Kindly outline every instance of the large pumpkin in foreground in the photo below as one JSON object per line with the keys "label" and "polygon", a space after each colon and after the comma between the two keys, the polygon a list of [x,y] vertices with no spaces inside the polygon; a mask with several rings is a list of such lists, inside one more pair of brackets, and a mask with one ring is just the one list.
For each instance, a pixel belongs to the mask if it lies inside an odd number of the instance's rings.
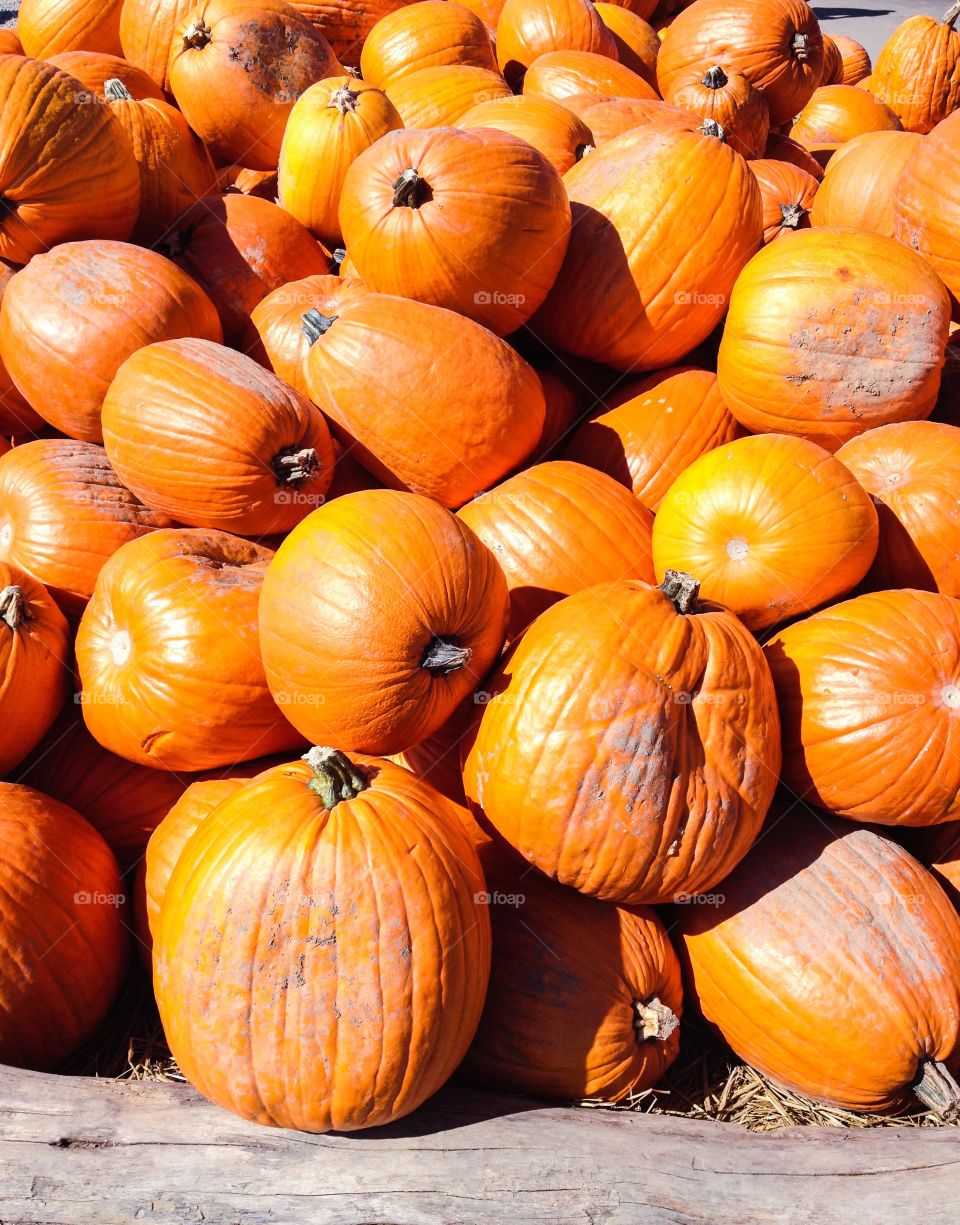
{"label": "large pumpkin in foreground", "polygon": [[484,886],[477,856],[453,806],[430,787],[389,761],[312,750],[305,761],[264,772],[220,804],[187,842],[167,886],[154,936],[154,983],[165,1033],[184,1075],[206,1096],[253,1121],[314,1132],[347,1131],[389,1123],[413,1110],[447,1081],[467,1049],[483,1008],[490,962],[490,915],[477,899]]}

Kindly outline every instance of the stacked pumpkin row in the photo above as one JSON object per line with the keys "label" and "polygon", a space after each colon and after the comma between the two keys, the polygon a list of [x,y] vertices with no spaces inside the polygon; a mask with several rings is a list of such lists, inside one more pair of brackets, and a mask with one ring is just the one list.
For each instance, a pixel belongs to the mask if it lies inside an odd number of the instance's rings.
{"label": "stacked pumpkin row", "polygon": [[861,47],[824,36],[803,0],[597,3],[553,0],[288,5],[281,0],[26,1],[0,60],[2,302],[0,306],[0,563],[3,879],[0,1058],[52,1068],[98,1029],[119,987],[134,931],[179,1066],[204,1094],[254,1120],[315,1130],[371,1127],[408,1113],[455,1073],[555,1098],[623,1100],[656,1084],[678,1054],[683,993],[743,1058],[797,1090],[856,1110],[897,1110],[915,1097],[946,1117],[960,1108],[960,920],[949,899],[960,808],[960,453],[951,315],[956,306],[960,44],[953,19],[907,21],[872,67]]}

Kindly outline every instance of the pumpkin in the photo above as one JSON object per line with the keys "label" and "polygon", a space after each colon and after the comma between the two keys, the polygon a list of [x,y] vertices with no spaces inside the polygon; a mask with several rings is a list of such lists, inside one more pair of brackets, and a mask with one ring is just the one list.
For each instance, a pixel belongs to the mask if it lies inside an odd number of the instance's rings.
{"label": "pumpkin", "polygon": [[182,1072],[203,1094],[250,1120],[308,1131],[350,1131],[388,1123],[414,1110],[451,1076],[465,1053],[482,1014],[491,958],[488,910],[476,901],[484,885],[477,857],[452,804],[393,762],[314,749],[306,761],[266,771],[224,800],[189,838],[169,879],[154,934],[154,982],[164,1031]]}
{"label": "pumpkin", "polygon": [[593,134],[587,124],[564,106],[548,98],[542,98],[531,95],[518,95],[483,102],[469,110],[455,125],[463,129],[480,128],[494,128],[511,134],[526,141],[541,153],[555,168],[562,175],[594,146]]}
{"label": "pumpkin", "polygon": [[665,101],[688,110],[701,119],[704,134],[718,136],[745,158],[759,158],[764,151],[769,133],[769,114],[764,96],[739,72],[727,72],[718,63],[702,72],[698,69],[688,77],[674,76],[669,94],[665,95]]}
{"label": "pumpkin", "polygon": [[52,1070],[93,1036],[105,1019],[123,979],[128,957],[128,944],[122,920],[123,889],[116,863],[104,841],[74,810],[28,787],[0,782],[0,836],[4,849],[0,871],[0,896],[4,901],[0,920],[0,952],[4,967],[0,999],[0,1058],[6,1064],[42,1070]]}
{"label": "pumpkin", "polygon": [[120,11],[123,0],[21,0],[18,9],[17,34],[25,55],[41,60],[59,52],[80,50],[120,55],[119,27]]}
{"label": "pumpkin", "polygon": [[941,282],[920,257],[891,238],[849,229],[816,228],[797,232],[788,243],[774,243],[764,248],[744,269],[734,288],[719,350],[717,370],[721,394],[740,423],[753,432],[776,431],[798,434],[831,449],[877,424],[928,417],[936,400],[950,315],[950,303]]}
{"label": "pumpkin", "polygon": [[896,28],[882,48],[872,71],[871,92],[890,107],[900,120],[905,130],[925,134],[960,106],[960,35],[955,28],[960,12],[960,3],[953,3],[941,20],[919,14],[908,18]]}
{"label": "pumpkin", "polygon": [[458,514],[495,555],[505,574],[510,595],[510,619],[506,636],[514,638],[539,614],[565,596],[605,582],[626,579],[654,580],[651,547],[652,514],[609,476],[580,464],[562,460],[539,464],[516,475],[464,506]]}
{"label": "pumpkin", "polygon": [[462,4],[479,17],[492,33],[494,32],[505,0],[459,0]]}
{"label": "pumpkin", "polygon": [[344,179],[350,166],[356,158],[389,131],[402,127],[401,117],[384,93],[370,85],[342,76],[319,82],[311,86],[295,103],[286,128],[280,156],[278,179],[279,204],[324,242],[335,246],[341,239],[338,211]]}
{"label": "pumpkin", "polygon": [[360,58],[361,78],[370,85],[380,89],[422,68],[452,65],[469,65],[496,71],[497,65],[489,31],[483,20],[468,8],[451,0],[420,0],[420,2],[406,5],[384,16],[371,31],[364,43]]}
{"label": "pumpkin", "polygon": [[293,0],[294,7],[321,32],[330,44],[339,61],[346,65],[359,66],[362,48],[367,37],[384,17],[403,7],[407,0]]}
{"label": "pumpkin", "polygon": [[142,100],[149,98],[164,100],[163,90],[149,75],[140,68],[117,55],[101,52],[78,50],[63,52],[45,57],[46,62],[68,73],[84,87],[94,98],[103,99],[105,82],[112,79],[120,80],[126,89],[136,98]]}
{"label": "pumpkin", "polygon": [[775,682],[783,724],[784,780],[800,794],[841,817],[883,824],[925,825],[960,819],[960,714],[960,601],[940,594],[911,589],[861,595],[815,614],[780,631],[765,648]]}
{"label": "pumpkin", "polygon": [[659,505],[653,535],[653,554],[658,577],[675,568],[698,574],[704,598],[735,611],[746,626],[758,632],[848,593],[866,574],[876,553],[878,536],[877,514],[869,497],[841,462],[812,442],[786,435],[768,434],[736,440],[697,459],[675,480]]}
{"label": "pumpkin", "polygon": [[848,1110],[874,1113],[903,1107],[913,1095],[939,1113],[950,1115],[960,1106],[960,1089],[941,1061],[952,1058],[956,1047],[960,986],[960,920],[929,873],[902,848],[868,829],[851,829],[795,804],[788,816],[779,808],[776,822],[724,884],[713,905],[690,905],[677,909],[682,948],[699,1007],[741,1057],[777,1082],[805,1096]]}
{"label": "pumpkin", "polygon": [[717,378],[712,372],[690,367],[667,368],[645,378],[628,380],[605,403],[603,413],[583,423],[571,436],[564,457],[600,470],[632,490],[639,503],[655,513],[673,481],[701,456],[733,440],[738,427],[717,390]]}
{"label": "pumpkin", "polygon": [[526,72],[523,82],[523,93],[531,95],[550,98],[562,103],[569,96],[587,93],[608,96],[658,100],[657,91],[643,77],[629,68],[603,55],[586,51],[555,51],[539,56]]}
{"label": "pumpkin", "polygon": [[205,289],[219,312],[227,344],[236,344],[243,338],[252,310],[267,294],[294,279],[331,272],[329,255],[300,222],[275,204],[255,196],[231,193],[218,199],[209,197],[199,202],[183,216],[164,244],[165,252]]}
{"label": "pumpkin", "polygon": [[832,85],[819,88],[796,118],[789,130],[789,136],[808,149],[825,157],[838,147],[858,136],[868,132],[903,130],[900,121],[891,108],[868,92],[854,86]]}
{"label": "pumpkin", "polygon": [[960,909],[960,828],[956,822],[946,822],[941,824],[911,831],[914,835],[909,848],[930,871],[934,878],[944,891],[955,909]]}
{"label": "pumpkin", "polygon": [[821,33],[824,51],[824,59],[820,85],[845,84],[843,59],[839,46],[829,34]]}
{"label": "pumpkin", "polygon": [[[0,352],[0,432],[5,440],[12,435],[34,433],[44,428],[45,422],[26,401],[13,382],[2,360],[2,352]],[[15,267],[0,261],[0,311],[2,311],[2,299],[8,285],[16,271]]]}
{"label": "pumpkin", "polygon": [[102,442],[100,414],[104,396],[120,365],[132,352],[154,341],[194,335],[217,341],[223,337],[215,308],[203,290],[179,268],[155,252],[121,242],[84,241],[60,244],[49,253],[37,255],[9,282],[0,305],[0,356],[17,386],[37,412],[60,432],[84,441]]}
{"label": "pumpkin", "polygon": [[756,178],[760,189],[763,206],[764,245],[787,232],[809,228],[810,215],[820,184],[811,174],[794,165],[773,159],[757,159],[750,162],[750,167]]}
{"label": "pumpkin", "polygon": [[376,293],[401,295],[461,313],[503,336],[527,322],[549,292],[564,258],[570,230],[570,208],[561,178],[545,156],[509,132],[485,128],[470,132],[451,129],[389,133],[354,161],[345,177],[340,204],[340,223],[345,243],[360,277]]}
{"label": "pumpkin", "polygon": [[269,694],[259,654],[257,604],[264,575],[273,552],[224,532],[192,529],[165,529],[126,544],[105,564],[77,632],[76,653],[82,687],[81,702],[86,726],[101,745],[129,761],[176,771],[204,770],[297,747],[302,742]]}
{"label": "pumpkin", "polygon": [[8,28],[0,29],[0,53],[5,54],[16,54],[23,55],[24,51],[19,39],[16,27]]}
{"label": "pumpkin", "polygon": [[564,99],[563,105],[576,113],[589,128],[593,137],[592,143],[596,147],[636,127],[647,126],[695,131],[697,127],[697,120],[691,113],[658,100],[607,97],[591,95],[577,95]]}
{"label": "pumpkin", "polygon": [[170,89],[191,128],[220,160],[238,161],[256,170],[277,168],[284,128],[296,99],[314,82],[342,71],[327,41],[311,23],[284,0],[201,0],[178,23],[174,33],[168,70]]}
{"label": "pumpkin", "polygon": [[679,964],[662,923],[649,908],[626,908],[590,899],[511,862],[492,871],[482,848],[492,924],[493,956],[486,1006],[462,1071],[483,1086],[498,1085],[511,1092],[568,1102],[584,1098],[623,1102],[657,1084],[677,1056],[682,995]]}
{"label": "pumpkin", "polygon": [[70,239],[126,239],[132,231],[139,210],[139,171],[122,127],[105,105],[92,104],[78,92],[77,83],[66,73],[28,57],[0,56],[0,127],[4,134],[4,156],[0,165],[0,195],[5,203],[0,220],[0,259],[25,264],[36,253]]}
{"label": "pumpkin", "polygon": [[127,61],[141,69],[162,89],[169,92],[170,88],[168,69],[175,33],[181,21],[195,6],[197,0],[122,0],[119,27],[119,37],[123,55]]}
{"label": "pumpkin", "polygon": [[669,98],[676,83],[704,65],[722,64],[727,72],[741,72],[766,97],[771,125],[777,126],[791,119],[805,106],[821,81],[823,65],[823,42],[816,16],[804,0],[699,0],[678,15],[665,32],[656,68],[661,94]]}
{"label": "pumpkin", "polygon": [[386,88],[385,92],[403,120],[403,125],[411,130],[454,126],[469,109],[483,101],[511,96],[511,90],[498,73],[488,69],[467,65],[456,64],[447,66],[427,67],[393,81]]}
{"label": "pumpkin", "polygon": [[953,425],[960,425],[960,337],[957,323],[951,323],[951,330],[945,352],[945,361],[937,404],[931,416],[932,420]]}
{"label": "pumpkin", "polygon": [[531,326],[554,348],[623,370],[653,370],[677,361],[706,338],[724,315],[728,297],[739,272],[761,242],[761,204],[759,188],[746,162],[724,143],[695,133],[647,126],[629,131],[592,152],[563,176],[572,206],[571,240],[560,273]]}
{"label": "pumpkin", "polygon": [[960,486],[960,427],[924,421],[897,423],[876,428],[844,444],[837,455],[877,505],[880,530],[878,552],[867,579],[875,589],[904,587],[935,591],[960,598],[960,527],[958,523],[958,490]]}
{"label": "pumpkin", "polygon": [[869,54],[863,46],[855,40],[845,35],[833,34],[832,41],[840,52],[842,64],[842,79],[839,83],[850,85],[856,85],[872,74],[872,63]]}
{"label": "pumpkin", "polygon": [[276,203],[278,193],[278,172],[255,170],[232,164],[221,168],[217,172],[216,191],[223,193],[236,193],[255,196]]}
{"label": "pumpkin", "polygon": [[122,544],[171,523],[166,516],[147,507],[122,484],[100,445],[60,438],[35,440],[16,447],[0,459],[0,559],[26,571],[45,586],[58,604],[69,616],[79,616],[90,597],[102,565]]}
{"label": "pumpkin", "polygon": [[618,61],[645,79],[652,88],[657,89],[656,64],[661,44],[657,33],[649,23],[634,11],[617,3],[600,3],[595,7],[603,22],[612,35],[616,46]]}
{"label": "pumpkin", "polygon": [[658,0],[611,0],[610,7],[621,7],[647,22],[651,22],[658,7]]}
{"label": "pumpkin", "polygon": [[436,731],[418,744],[391,758],[461,807],[463,818],[473,832],[476,843],[482,841],[482,834],[465,807],[466,803],[460,766],[461,745],[468,735],[477,706],[482,705],[488,695],[482,689],[468,695]]}
{"label": "pumpkin", "polygon": [[20,763],[46,733],[67,696],[71,662],[71,639],[67,622],[46,589],[30,575],[4,561],[0,563],[0,710],[5,730],[0,752],[0,773],[6,774]]}
{"label": "pumpkin", "polygon": [[955,303],[960,292],[960,253],[955,238],[960,217],[960,174],[956,173],[960,152],[960,117],[956,113],[940,123],[916,148],[903,170],[894,190],[895,237],[902,243],[920,253],[946,284]]}
{"label": "pumpkin", "polygon": [[490,692],[463,761],[465,792],[477,816],[540,871],[591,896],[629,904],[663,902],[681,893],[710,889],[732,869],[757,837],[776,785],[780,762],[779,724],[772,683],[759,646],[735,616],[725,611],[698,611],[695,579],[673,574],[662,590],[639,581],[608,582],[570,596],[543,612],[515,645],[486,687]]}
{"label": "pumpkin", "polygon": [[598,54],[616,60],[618,56],[616,41],[590,0],[506,0],[500,12],[496,30],[496,49],[497,61],[506,80],[516,90],[522,85],[525,72],[540,55],[556,51],[578,51]]}
{"label": "pumpkin", "polygon": [[428,496],[450,508],[458,508],[482,491],[491,488],[529,456],[539,442],[545,415],[543,393],[535,372],[511,347],[478,324],[446,309],[369,292],[342,304],[336,318],[308,312],[303,320],[314,338],[305,361],[304,376],[309,393],[362,465],[388,486]]}
{"label": "pumpkin", "polygon": [[822,180],[824,173],[823,168],[814,156],[798,142],[785,135],[771,131],[763,156],[765,160],[773,159],[792,165],[804,170],[818,181]]}
{"label": "pumpkin", "polygon": [[325,421],[311,402],[248,357],[201,338],[158,342],[141,348],[122,363],[104,399],[102,420],[106,453],[122,482],[149,505],[184,524],[250,535],[268,535],[288,530],[322,501],[332,477],[333,447]]}
{"label": "pumpkin", "polygon": [[862,134],[844,144],[831,158],[811,214],[811,221],[816,226],[848,226],[892,237],[895,231],[894,192],[903,169],[918,147],[921,137],[913,132],[883,131]]}
{"label": "pumpkin", "polygon": [[540,372],[539,377],[544,397],[545,411],[544,422],[539,442],[530,459],[537,463],[549,459],[558,458],[570,435],[584,412],[583,394],[572,385],[572,381],[553,372]]}

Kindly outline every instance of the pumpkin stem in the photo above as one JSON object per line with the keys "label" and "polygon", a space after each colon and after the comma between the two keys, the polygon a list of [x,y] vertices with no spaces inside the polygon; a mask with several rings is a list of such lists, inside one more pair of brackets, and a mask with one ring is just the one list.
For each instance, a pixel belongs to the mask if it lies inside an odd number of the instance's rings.
{"label": "pumpkin stem", "polygon": [[348,87],[344,87],[332,92],[326,108],[335,108],[342,114],[356,111],[358,105],[359,91],[355,92]]}
{"label": "pumpkin stem", "polygon": [[322,466],[314,448],[299,448],[290,447],[284,449],[275,456],[271,465],[279,485],[298,485],[318,473]]}
{"label": "pumpkin stem", "polygon": [[420,665],[434,676],[445,676],[462,668],[472,656],[472,649],[458,645],[455,639],[435,636],[431,640],[424,652]]}
{"label": "pumpkin stem", "polygon": [[716,138],[725,144],[726,140],[726,135],[722,126],[715,120],[711,118],[706,118],[697,130],[702,134],[709,137]]}
{"label": "pumpkin stem", "polygon": [[595,145],[587,143],[576,147],[575,152],[575,157],[578,162],[587,154],[595,150]]}
{"label": "pumpkin stem", "polygon": [[345,754],[334,748],[315,746],[302,756],[315,775],[308,784],[311,791],[318,795],[327,811],[332,811],[338,803],[352,799],[369,787],[369,781],[361,771],[353,765]]}
{"label": "pumpkin stem", "polygon": [[345,247],[336,247],[332,254],[332,262],[337,274],[339,274],[343,263],[348,255]]}
{"label": "pumpkin stem", "polygon": [[674,1012],[655,995],[648,1002],[634,1001],[634,1028],[639,1041],[655,1040],[664,1041],[678,1028],[679,1020]]}
{"label": "pumpkin stem", "polygon": [[408,168],[396,179],[393,185],[393,206],[398,207],[404,207],[419,208],[429,197],[429,187],[415,168]]}
{"label": "pumpkin stem", "polygon": [[664,578],[658,589],[669,599],[673,602],[678,612],[684,615],[697,612],[697,598],[699,594],[700,582],[685,572],[668,569],[664,571]]}
{"label": "pumpkin stem", "polygon": [[310,308],[301,318],[301,330],[311,346],[325,334],[337,319],[339,316],[325,316],[315,308]]}
{"label": "pumpkin stem", "polygon": [[786,228],[797,229],[809,211],[798,203],[791,203],[789,204],[781,204],[781,225]]}
{"label": "pumpkin stem", "polygon": [[794,36],[791,43],[791,50],[796,59],[802,62],[806,62],[809,57],[809,36],[803,33],[798,32]]}
{"label": "pumpkin stem", "polygon": [[189,25],[183,36],[184,48],[203,49],[211,40],[211,31],[202,18],[198,18]]}
{"label": "pumpkin stem", "polygon": [[728,83],[728,78],[722,67],[718,66],[714,66],[706,71],[701,83],[706,87],[715,90],[724,88]]}
{"label": "pumpkin stem", "polygon": [[953,27],[960,15],[960,0],[956,1],[941,19],[941,23]]}
{"label": "pumpkin stem", "polygon": [[921,1065],[920,1075],[912,1086],[913,1092],[920,1101],[941,1118],[950,1122],[960,1114],[960,1086],[943,1062],[932,1060],[924,1060]]}
{"label": "pumpkin stem", "polygon": [[17,630],[23,620],[29,619],[29,613],[26,598],[21,588],[15,585],[10,585],[0,590],[0,619],[12,630]]}
{"label": "pumpkin stem", "polygon": [[108,100],[133,100],[133,96],[120,79],[112,78],[105,81],[104,86],[104,94]]}

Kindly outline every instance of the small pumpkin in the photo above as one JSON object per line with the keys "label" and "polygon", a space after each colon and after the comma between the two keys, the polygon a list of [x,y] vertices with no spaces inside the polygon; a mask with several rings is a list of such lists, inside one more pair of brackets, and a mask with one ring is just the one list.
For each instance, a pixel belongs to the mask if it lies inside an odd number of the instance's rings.
{"label": "small pumpkin", "polygon": [[402,118],[404,126],[409,129],[428,129],[454,126],[467,111],[480,102],[511,96],[511,91],[498,72],[469,65],[456,65],[423,68],[393,81],[385,89],[386,94]]}
{"label": "small pumpkin", "polygon": [[661,44],[655,29],[633,9],[616,3],[600,3],[595,6],[604,24],[613,36],[617,51],[618,61],[645,79],[652,88],[657,89],[656,64]]}
{"label": "small pumpkin", "polygon": [[832,40],[840,52],[842,64],[842,78],[839,83],[850,85],[856,85],[872,74],[872,63],[869,54],[861,44],[848,36],[839,34],[832,34]]}
{"label": "small pumpkin", "polygon": [[594,146],[593,134],[586,123],[566,107],[551,99],[525,95],[517,95],[483,102],[469,110],[455,125],[463,129],[482,128],[494,128],[511,134],[526,141],[541,153],[555,168],[561,176]]}
{"label": "small pumpkin", "polygon": [[573,111],[590,129],[596,147],[636,127],[648,126],[695,131],[698,125],[696,118],[689,112],[658,100],[608,97],[601,95],[588,94],[572,96],[564,99],[563,105]]}
{"label": "small pumpkin", "polygon": [[790,127],[788,136],[824,160],[836,149],[857,136],[869,132],[902,130],[902,124],[892,109],[873,95],[860,88],[844,85],[829,85],[818,89]]}
{"label": "small pumpkin", "polygon": [[163,90],[145,71],[118,55],[84,50],[76,50],[45,56],[46,62],[68,73],[76,80],[94,97],[101,99],[105,97],[104,87],[107,81],[113,79],[119,80],[134,98],[164,100]]}
{"label": "small pumpkin", "polygon": [[123,0],[120,9],[119,37],[123,55],[127,61],[144,71],[163,91],[170,92],[168,69],[175,33],[183,18],[194,8],[196,0]]}
{"label": "small pumpkin", "polygon": [[960,3],[951,3],[950,8],[940,20],[924,15],[910,16],[896,28],[882,48],[872,69],[871,90],[877,99],[887,104],[899,118],[905,130],[925,134],[960,106],[960,33],[955,28],[960,12]]}
{"label": "small pumpkin", "polygon": [[816,226],[847,226],[894,238],[895,220],[893,199],[897,183],[906,164],[916,150],[921,138],[918,134],[910,132],[883,131],[862,134],[845,143],[830,159],[817,199],[811,213],[811,221]]}
{"label": "small pumpkin", "polygon": [[382,90],[395,81],[423,68],[453,65],[467,65],[497,71],[497,63],[489,30],[484,21],[468,8],[451,0],[420,0],[416,3],[407,4],[384,16],[373,28],[363,44],[360,60],[361,78],[370,85]]}
{"label": "small pumpkin", "polygon": [[763,203],[764,245],[784,234],[809,227],[811,209],[820,185],[817,179],[798,167],[772,159],[757,159],[750,162],[750,167],[757,179]]}
{"label": "small pumpkin", "polygon": [[18,6],[17,34],[25,55],[43,61],[55,53],[79,50],[120,55],[119,26],[122,0],[22,0]]}
{"label": "small pumpkin", "polygon": [[763,158],[776,160],[787,163],[805,171],[818,181],[823,179],[824,169],[814,156],[802,145],[784,134],[772,131],[768,139]]}
{"label": "small pumpkin", "polygon": [[729,73],[717,63],[701,73],[699,69],[689,77],[675,77],[665,101],[688,110],[701,119],[704,134],[718,137],[746,158],[759,158],[764,151],[769,133],[769,114],[764,96],[752,86],[748,78],[740,73]]}
{"label": "small pumpkin", "polygon": [[587,51],[551,51],[537,57],[523,77],[523,94],[550,98],[563,103],[566,97],[586,93],[607,96],[657,100],[659,96],[655,88],[637,73],[607,56]]}
{"label": "small pumpkin", "polygon": [[899,241],[919,253],[944,281],[955,304],[960,293],[960,252],[955,237],[960,216],[960,175],[957,168],[960,145],[960,116],[956,112],[936,127],[915,149],[904,168],[894,190],[894,234]]}
{"label": "small pumpkin", "polygon": [[597,54],[614,60],[618,59],[616,42],[594,5],[587,0],[506,0],[500,12],[496,30],[496,47],[497,61],[505,78],[512,88],[520,89],[526,71],[539,56],[553,51],[579,51]]}

